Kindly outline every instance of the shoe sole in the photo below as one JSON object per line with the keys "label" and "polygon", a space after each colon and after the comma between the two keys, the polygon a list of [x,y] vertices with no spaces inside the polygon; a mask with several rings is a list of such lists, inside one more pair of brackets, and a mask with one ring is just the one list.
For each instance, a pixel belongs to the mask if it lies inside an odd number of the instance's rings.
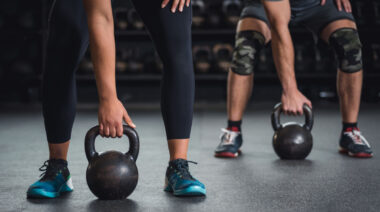
{"label": "shoe sole", "polygon": [[234,153],[230,152],[223,152],[215,153],[214,157],[215,155],[215,157],[226,158],[235,158],[239,156],[240,154],[241,156],[241,150],[238,150],[238,151]]}
{"label": "shoe sole", "polygon": [[39,188],[32,189],[27,191],[27,198],[29,198],[34,199],[32,198],[39,199],[50,199],[59,197],[60,195],[65,193],[72,192],[73,190],[72,182],[71,177],[60,189],[58,192],[50,192],[43,189],[37,189]]}
{"label": "shoe sole", "polygon": [[167,186],[164,190],[164,191],[172,193],[175,196],[205,196],[206,194],[206,189],[199,186],[191,186],[187,188],[179,190],[173,191],[170,186]]}
{"label": "shoe sole", "polygon": [[339,153],[347,155],[352,157],[361,158],[369,158],[373,157],[373,156],[372,152],[371,154],[362,152],[356,153],[349,152],[348,150],[341,147],[339,150]]}

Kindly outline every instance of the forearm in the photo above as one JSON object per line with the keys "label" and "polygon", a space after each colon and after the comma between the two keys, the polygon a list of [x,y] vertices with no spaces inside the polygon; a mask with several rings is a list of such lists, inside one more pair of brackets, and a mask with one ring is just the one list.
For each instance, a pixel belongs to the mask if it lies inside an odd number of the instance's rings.
{"label": "forearm", "polygon": [[113,24],[105,26],[100,26],[95,29],[91,32],[90,29],[90,43],[91,55],[94,66],[95,75],[99,98],[101,100],[116,98],[115,65],[115,45],[113,28]]}
{"label": "forearm", "polygon": [[90,46],[91,56],[94,67],[96,82],[100,101],[115,98],[117,97],[116,91],[115,68],[115,49],[114,28],[111,5],[109,1],[104,1],[100,4],[93,0],[84,0],[87,16],[90,39]]}
{"label": "forearm", "polygon": [[288,26],[291,16],[291,8],[289,0],[274,1],[272,0],[262,0],[265,10],[271,26],[272,44],[272,48],[273,56],[278,75],[282,85],[284,92],[290,91],[297,88],[295,77],[294,68],[294,50],[291,36],[289,30]]}
{"label": "forearm", "polygon": [[292,90],[297,89],[297,85],[295,77],[294,66],[294,50],[292,41],[290,33],[288,27],[284,27],[272,28],[272,48],[275,65],[277,70],[278,76],[281,82],[284,93]]}

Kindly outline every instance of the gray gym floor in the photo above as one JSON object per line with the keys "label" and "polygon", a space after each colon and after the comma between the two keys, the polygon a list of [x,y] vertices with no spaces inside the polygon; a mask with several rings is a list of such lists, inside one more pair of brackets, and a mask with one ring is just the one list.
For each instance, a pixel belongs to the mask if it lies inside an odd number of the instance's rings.
{"label": "gray gym floor", "polygon": [[[375,155],[372,159],[354,159],[337,153],[337,145],[341,125],[338,104],[315,104],[315,122],[313,131],[314,148],[306,161],[280,161],[274,153],[271,144],[273,132],[269,120],[272,104],[252,105],[246,114],[243,126],[244,140],[242,156],[236,159],[218,159],[213,157],[213,151],[219,141],[220,128],[225,127],[226,119],[224,109],[220,108],[196,109],[188,160],[198,161],[198,165],[189,164],[192,174],[207,186],[207,198],[177,198],[163,191],[164,175],[168,159],[168,153],[165,141],[164,129],[159,110],[139,109],[131,108],[129,112],[135,123],[141,139],[140,155],[137,162],[139,170],[139,182],[136,189],[126,201],[100,201],[93,196],[86,185],[85,174],[87,163],[84,152],[84,136],[87,130],[97,123],[96,109],[79,109],[73,131],[72,141],[69,154],[69,164],[75,189],[72,193],[53,200],[26,200],[26,188],[37,179],[40,173],[38,169],[47,158],[48,153],[40,108],[21,108],[15,107],[0,108],[0,211],[155,211],[335,211],[380,211],[380,138],[379,134],[380,108],[378,104],[362,106],[359,123],[361,130],[373,147]],[[101,151],[112,149],[127,150],[128,146],[126,140],[118,141],[98,139],[96,148]]]}

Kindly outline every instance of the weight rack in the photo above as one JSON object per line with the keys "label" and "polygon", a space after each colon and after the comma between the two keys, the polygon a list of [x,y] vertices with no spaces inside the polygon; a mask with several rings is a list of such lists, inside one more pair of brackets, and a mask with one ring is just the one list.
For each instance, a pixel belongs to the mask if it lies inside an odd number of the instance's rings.
{"label": "weight rack", "polygon": [[[1,3],[0,10],[0,101],[7,100],[32,102],[40,100],[40,90],[47,35],[47,17],[52,1],[48,0],[39,0],[26,4],[21,0],[15,0]],[[121,0],[114,0],[113,5],[115,20],[115,33],[117,45],[117,80],[119,94],[124,101],[134,102],[158,102],[162,65],[155,52],[148,34],[141,24],[129,1]],[[231,56],[227,49],[234,46],[235,26],[232,24],[226,24],[227,18],[234,19],[237,12],[235,7],[229,10],[231,15],[222,8],[224,0],[202,0],[207,8],[207,13],[194,8],[193,29],[193,38],[194,54],[199,53],[199,58],[208,58],[205,65],[209,67],[207,71],[196,70],[196,100],[203,102],[224,102],[226,97],[226,86],[227,72],[218,66],[219,62],[216,58],[228,61]],[[300,89],[311,99],[321,99],[337,101],[335,87],[336,73],[331,50],[304,28],[291,28],[295,49],[295,56],[296,74]],[[374,102],[380,100],[380,2],[376,0],[358,0],[352,2],[354,14],[357,20],[359,31],[363,45],[364,74],[363,101]],[[274,67],[270,48],[268,47],[259,56],[260,61],[255,72],[255,80],[254,99],[265,100],[278,100],[281,89]],[[77,73],[78,99],[83,102],[96,102],[96,90],[89,53],[87,53],[80,66]],[[213,50],[217,44],[220,50],[217,57]],[[203,18],[204,25],[199,26],[198,21]],[[19,18],[20,10],[25,15]],[[227,46],[224,50],[220,44]]]}

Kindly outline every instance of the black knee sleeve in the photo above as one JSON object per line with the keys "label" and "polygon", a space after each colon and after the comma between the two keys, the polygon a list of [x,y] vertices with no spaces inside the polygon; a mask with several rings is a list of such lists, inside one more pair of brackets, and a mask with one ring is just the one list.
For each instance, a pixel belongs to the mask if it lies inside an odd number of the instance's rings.
{"label": "black knee sleeve", "polygon": [[231,66],[231,70],[235,73],[241,75],[249,75],[254,72],[254,68],[257,62],[260,51],[265,45],[265,37],[259,32],[249,30],[251,31],[242,31],[237,33],[236,37],[235,48],[233,54],[233,58]]}
{"label": "black knee sleeve", "polygon": [[339,63],[339,67],[341,71],[348,73],[354,73],[359,71],[363,68],[362,61],[362,52],[361,47],[362,47],[357,30],[350,28],[343,28],[339,29],[332,33],[329,39],[329,43],[334,49],[336,53]]}

